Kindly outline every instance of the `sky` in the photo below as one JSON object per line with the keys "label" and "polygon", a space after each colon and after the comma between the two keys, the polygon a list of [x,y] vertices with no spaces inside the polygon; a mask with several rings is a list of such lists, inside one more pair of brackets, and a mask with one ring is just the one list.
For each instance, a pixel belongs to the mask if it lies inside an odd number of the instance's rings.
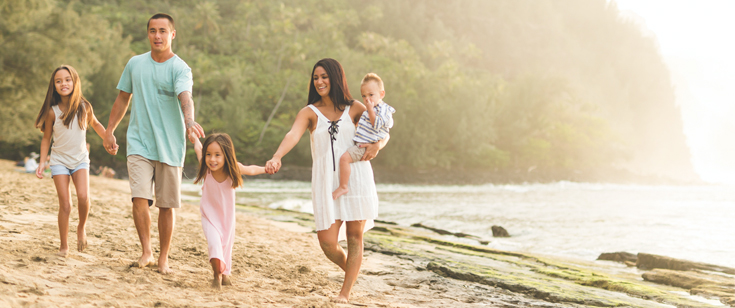
{"label": "sky", "polygon": [[684,125],[684,132],[691,151],[694,168],[703,180],[715,183],[735,184],[735,17],[735,0],[614,0],[623,14],[643,23],[642,27],[645,34],[653,36],[657,39],[661,53],[669,67],[676,93],[677,104],[680,108]]}

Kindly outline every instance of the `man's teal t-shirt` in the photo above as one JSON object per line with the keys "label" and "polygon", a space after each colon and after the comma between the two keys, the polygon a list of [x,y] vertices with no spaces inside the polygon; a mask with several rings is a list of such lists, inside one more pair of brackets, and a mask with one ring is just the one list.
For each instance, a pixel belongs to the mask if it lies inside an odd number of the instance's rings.
{"label": "man's teal t-shirt", "polygon": [[128,93],[132,93],[131,112],[127,136],[127,156],[134,155],[140,155],[150,160],[157,161],[173,166],[183,167],[186,147],[185,140],[185,124],[178,95],[185,91],[192,91],[193,81],[190,67],[176,55],[162,63],[155,62],[151,57],[150,52],[132,57],[128,62],[117,85],[117,89]]}

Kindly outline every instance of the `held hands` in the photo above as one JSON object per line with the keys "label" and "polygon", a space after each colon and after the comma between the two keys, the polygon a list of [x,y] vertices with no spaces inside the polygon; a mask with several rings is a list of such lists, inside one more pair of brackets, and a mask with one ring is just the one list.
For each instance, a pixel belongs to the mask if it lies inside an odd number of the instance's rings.
{"label": "held hands", "polygon": [[119,147],[116,142],[116,138],[113,133],[108,133],[104,139],[103,140],[103,145],[105,149],[108,153],[112,155],[116,155],[119,148]]}
{"label": "held hands", "polygon": [[205,134],[203,128],[197,122],[193,121],[188,121],[186,125],[186,133],[188,137],[189,135],[189,141],[193,143],[199,138],[201,138],[205,137]]}
{"label": "held hands", "polygon": [[195,131],[193,131],[188,134],[189,141],[190,140],[194,145],[195,150],[197,150],[201,151],[203,146],[201,142],[197,136]]}
{"label": "held hands", "polygon": [[275,157],[270,160],[266,162],[265,168],[265,172],[272,175],[278,172],[281,166],[281,162],[280,158],[275,158]]}
{"label": "held hands", "polygon": [[364,148],[366,148],[363,156],[360,161],[367,161],[371,160],[376,157],[379,151],[380,146],[376,143],[373,143],[369,144],[360,144],[359,147]]}

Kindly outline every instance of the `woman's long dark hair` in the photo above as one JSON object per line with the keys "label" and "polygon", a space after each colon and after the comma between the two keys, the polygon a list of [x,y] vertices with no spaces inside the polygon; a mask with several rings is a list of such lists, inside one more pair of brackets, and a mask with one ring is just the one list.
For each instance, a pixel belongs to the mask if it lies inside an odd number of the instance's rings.
{"label": "woman's long dark hair", "polygon": [[317,67],[322,67],[326,72],[328,76],[330,84],[330,89],[329,96],[334,104],[335,110],[344,111],[345,106],[351,106],[353,102],[353,99],[349,91],[343,67],[341,65],[338,61],[330,58],[325,58],[318,61],[314,66],[310,76],[308,100],[307,105],[316,103],[321,100],[321,96],[317,93],[313,78],[314,72]]}

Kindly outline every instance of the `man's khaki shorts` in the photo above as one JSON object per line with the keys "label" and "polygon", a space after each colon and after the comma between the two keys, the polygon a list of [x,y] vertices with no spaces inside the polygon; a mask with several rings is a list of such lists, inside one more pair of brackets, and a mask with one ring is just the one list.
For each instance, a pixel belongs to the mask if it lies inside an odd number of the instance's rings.
{"label": "man's khaki shorts", "polygon": [[349,153],[350,156],[353,162],[357,162],[361,160],[363,156],[366,151],[366,148],[360,147],[358,146],[365,143],[355,143],[357,144],[353,146],[349,148],[348,148],[346,152]]}
{"label": "man's khaki shorts", "polygon": [[156,161],[149,160],[139,155],[129,155],[127,159],[128,173],[132,196],[132,198],[141,198],[149,200],[149,206],[153,205],[154,187],[155,183],[155,188],[156,206],[160,208],[180,208],[180,192],[182,173],[182,167],[175,167]]}

